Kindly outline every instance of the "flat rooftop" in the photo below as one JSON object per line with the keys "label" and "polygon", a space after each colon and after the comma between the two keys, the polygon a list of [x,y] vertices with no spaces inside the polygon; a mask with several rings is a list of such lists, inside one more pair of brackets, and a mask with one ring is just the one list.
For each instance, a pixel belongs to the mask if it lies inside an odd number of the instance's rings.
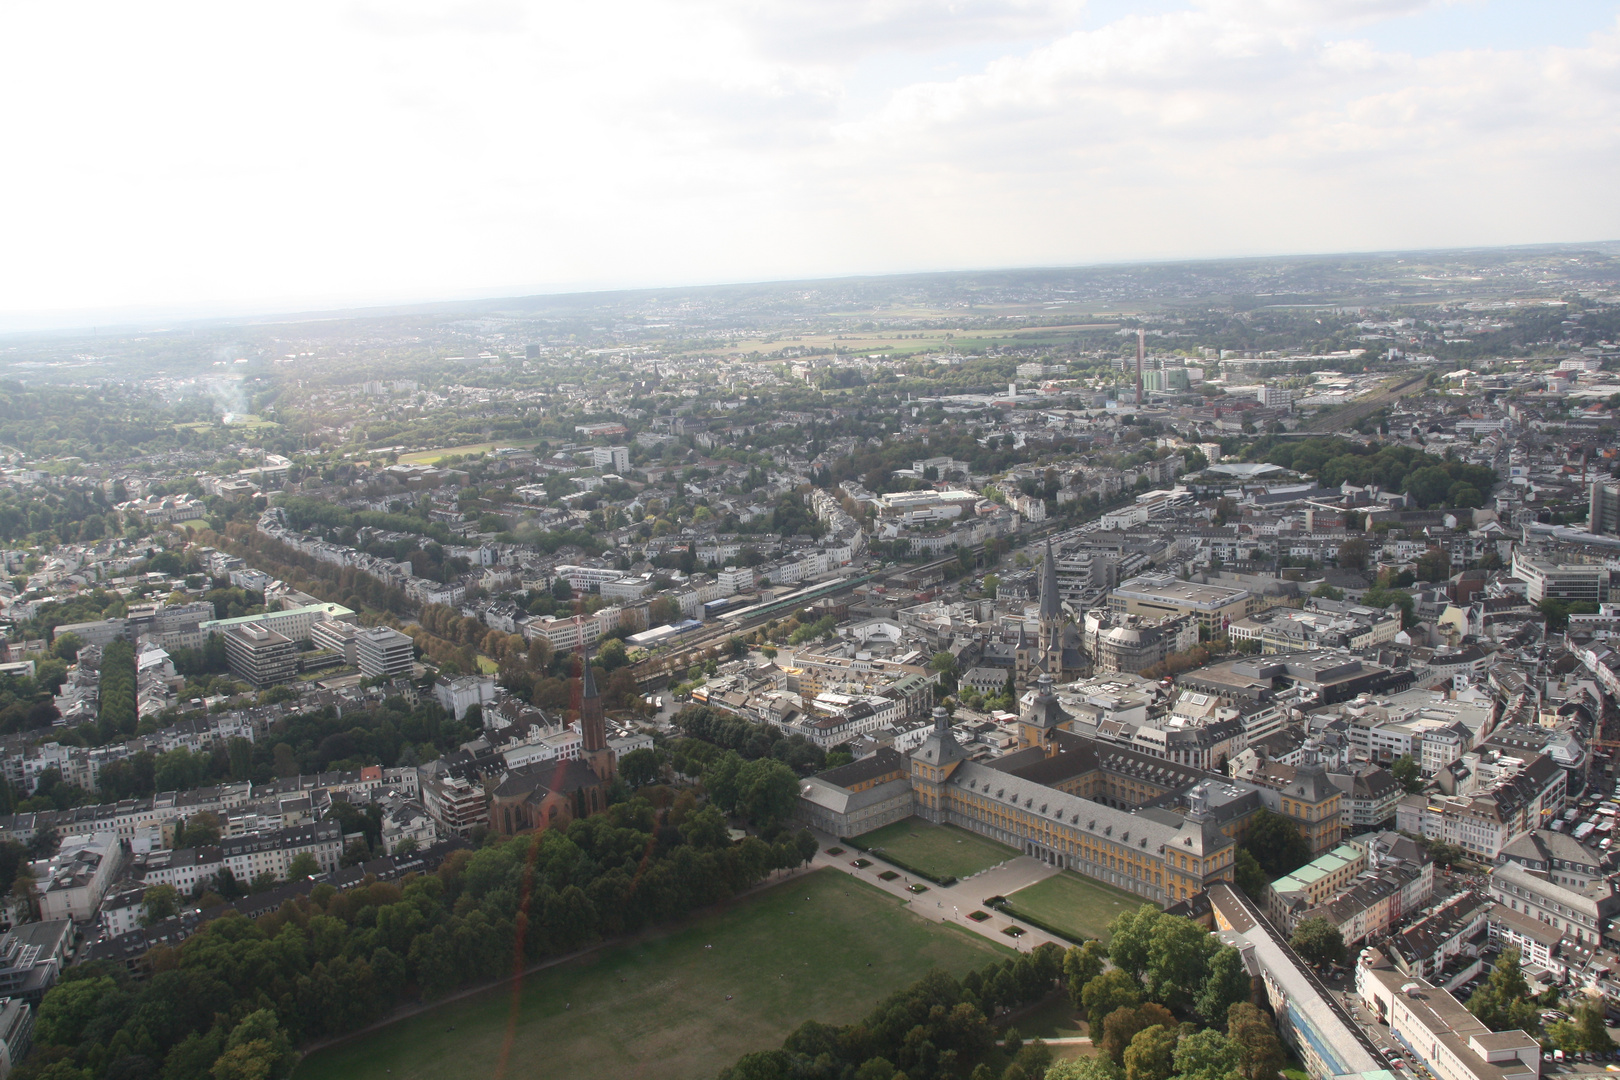
{"label": "flat rooftop", "polygon": [[1249,594],[1247,590],[1218,585],[1183,581],[1169,574],[1140,575],[1123,582],[1113,590],[1116,595],[1157,603],[1192,608],[1218,609],[1246,599]]}

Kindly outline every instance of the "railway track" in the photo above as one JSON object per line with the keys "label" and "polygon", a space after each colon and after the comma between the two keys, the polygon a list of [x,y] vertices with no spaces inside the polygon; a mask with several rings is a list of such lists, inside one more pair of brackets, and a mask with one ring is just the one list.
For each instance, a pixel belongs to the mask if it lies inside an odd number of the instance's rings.
{"label": "railway track", "polygon": [[1427,375],[1423,372],[1407,379],[1366,399],[1352,403],[1344,409],[1313,418],[1300,426],[1296,431],[1313,433],[1345,430],[1353,427],[1362,420],[1394,401],[1404,396],[1414,388],[1425,384]]}
{"label": "railway track", "polygon": [[653,688],[689,668],[694,659],[702,653],[723,643],[735,636],[747,633],[782,615],[784,607],[791,607],[797,604],[807,605],[828,597],[841,595],[873,579],[870,574],[847,579],[840,587],[831,589],[814,596],[778,604],[760,605],[764,610],[739,618],[722,617],[712,626],[708,626],[681,641],[670,651],[640,662],[631,668],[642,691]]}

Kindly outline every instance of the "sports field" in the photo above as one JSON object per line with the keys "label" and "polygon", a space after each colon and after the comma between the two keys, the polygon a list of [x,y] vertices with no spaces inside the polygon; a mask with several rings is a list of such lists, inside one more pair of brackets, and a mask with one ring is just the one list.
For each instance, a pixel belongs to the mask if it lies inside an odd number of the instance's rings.
{"label": "sports field", "polygon": [[1004,913],[1016,918],[1026,914],[1078,940],[1094,938],[1107,942],[1107,925],[1120,914],[1135,909],[1145,902],[1142,898],[1069,871],[1063,871],[1009,895]]}
{"label": "sports field", "polygon": [[404,454],[399,457],[399,463],[407,465],[432,465],[443,458],[453,455],[465,456],[473,454],[486,453],[505,448],[527,448],[535,445],[539,440],[526,440],[486,442]]}
{"label": "sports field", "polygon": [[1019,852],[1015,849],[956,827],[934,825],[914,817],[873,831],[857,838],[861,846],[881,857],[892,857],[908,867],[938,878],[950,877],[963,878],[1018,856]]}
{"label": "sports field", "polygon": [[[767,890],[662,937],[608,947],[580,960],[530,975],[516,996],[508,985],[442,1006],[309,1056],[298,1068],[294,1080],[440,1080],[444,1077],[656,1077],[660,1080],[708,1080],[747,1051],[777,1048],[789,1032],[808,1018],[838,1024],[860,1017],[880,999],[937,967],[961,974],[1012,952],[957,927],[926,921],[906,911],[901,901],[835,870],[825,869]],[[510,1050],[502,1067],[503,1044]]]}

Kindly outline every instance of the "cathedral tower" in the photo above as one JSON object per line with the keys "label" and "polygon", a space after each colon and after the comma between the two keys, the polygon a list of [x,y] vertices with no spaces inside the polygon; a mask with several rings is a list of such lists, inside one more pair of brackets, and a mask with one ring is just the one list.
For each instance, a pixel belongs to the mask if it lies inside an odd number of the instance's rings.
{"label": "cathedral tower", "polygon": [[602,701],[596,686],[589,653],[584,653],[582,660],[580,726],[582,741],[581,759],[604,781],[611,779],[617,770],[614,752],[608,747]]}

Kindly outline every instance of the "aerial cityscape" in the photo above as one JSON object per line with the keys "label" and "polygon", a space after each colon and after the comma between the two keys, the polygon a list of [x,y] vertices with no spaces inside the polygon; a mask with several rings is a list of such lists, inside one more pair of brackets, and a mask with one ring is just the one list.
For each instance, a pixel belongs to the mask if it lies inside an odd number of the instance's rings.
{"label": "aerial cityscape", "polygon": [[519,0],[134,5],[2,5],[0,380],[0,1080],[1590,1080],[1620,1072],[1620,165],[1620,0],[857,0],[548,5]]}
{"label": "aerial cityscape", "polygon": [[1620,1004],[1615,837],[1620,736],[1620,251],[1600,245],[927,275],[597,294],[11,338],[0,347],[3,723],[4,1045],[19,1076],[371,1076],[554,1066],[566,1075],[1224,1077],[1390,1075],[1493,1080],[1601,1065]]}

